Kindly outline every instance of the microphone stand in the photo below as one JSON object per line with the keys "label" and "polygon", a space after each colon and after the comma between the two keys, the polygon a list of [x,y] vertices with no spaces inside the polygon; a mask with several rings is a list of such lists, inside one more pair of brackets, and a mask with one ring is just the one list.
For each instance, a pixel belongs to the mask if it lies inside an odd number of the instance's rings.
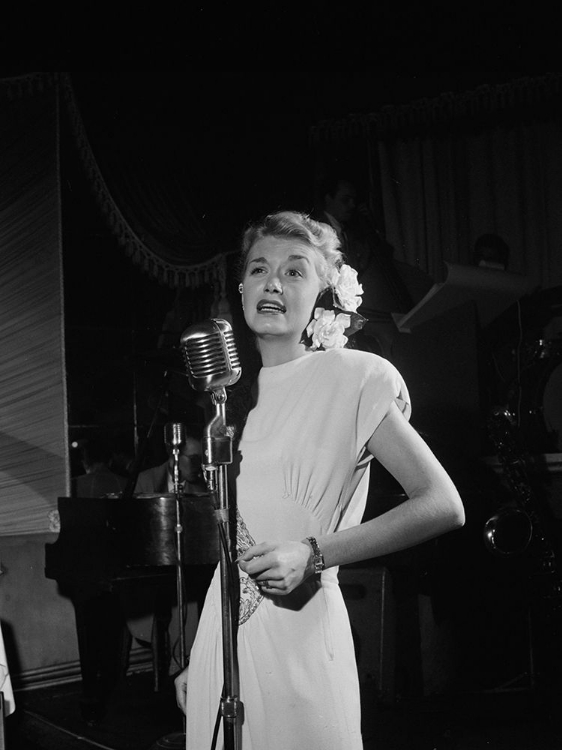
{"label": "microphone stand", "polygon": [[183,546],[182,539],[183,533],[182,516],[181,493],[179,478],[179,459],[180,445],[174,445],[172,449],[173,461],[173,490],[175,498],[176,514],[176,524],[175,528],[176,544],[176,583],[179,625],[179,657],[180,667],[183,671],[186,665],[185,642],[184,601],[184,589]]}
{"label": "microphone stand", "polygon": [[[172,424],[171,451],[173,462],[172,474],[173,486],[173,493],[175,497],[176,521],[175,529],[176,543],[176,586],[178,610],[179,644],[179,660],[181,671],[186,667],[186,654],[184,610],[185,594],[183,561],[184,562],[182,537],[183,533],[181,495],[181,490],[179,478],[179,459],[181,443],[176,441],[177,436],[174,430],[176,425]],[[183,731],[165,735],[157,740],[155,744],[151,746],[150,750],[185,750],[185,718],[183,718]]]}
{"label": "microphone stand", "polygon": [[239,678],[236,652],[234,618],[238,613],[232,611],[232,604],[229,591],[232,560],[232,545],[229,528],[230,524],[226,466],[232,462],[232,437],[227,434],[225,412],[226,392],[224,386],[210,392],[212,401],[215,408],[215,415],[205,429],[203,440],[203,452],[205,475],[209,492],[213,499],[221,542],[220,547],[221,600],[222,608],[222,634],[224,686],[220,709],[223,722],[224,742],[225,750],[238,750],[241,746],[241,727],[243,720],[243,705],[239,698]]}

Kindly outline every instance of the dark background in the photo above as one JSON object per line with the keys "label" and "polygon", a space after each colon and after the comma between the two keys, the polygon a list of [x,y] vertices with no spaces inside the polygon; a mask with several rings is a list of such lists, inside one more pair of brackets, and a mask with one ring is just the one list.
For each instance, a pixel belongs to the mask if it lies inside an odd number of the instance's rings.
{"label": "dark background", "polygon": [[[385,105],[405,103],[451,91],[460,92],[521,77],[524,72],[503,72],[386,76],[368,73],[169,73],[72,73],[73,86],[93,147],[117,156],[124,140],[150,167],[173,164],[174,174],[210,240],[210,246],[223,252],[235,251],[245,223],[265,212],[284,207],[312,209],[317,163],[310,130],[324,119],[340,119],[351,113],[372,112]],[[162,459],[161,427],[170,418],[201,422],[204,415],[173,351],[156,348],[162,324],[176,292],[156,282],[127,258],[100,214],[70,139],[63,153],[63,212],[68,372],[71,439],[81,439],[100,427],[131,449],[131,436],[142,442],[155,419],[155,433],[144,461],[150,466]],[[468,510],[465,529],[387,561],[393,572],[396,595],[403,608],[400,617],[400,686],[406,693],[418,690],[419,673],[411,666],[421,659],[416,637],[417,593],[429,594],[437,623],[453,622],[460,656],[457,688],[492,689],[526,673],[528,654],[525,582],[528,558],[495,559],[482,543],[483,525],[506,498],[496,473],[482,464],[459,462],[459,435],[448,430],[425,436],[458,484]],[[172,386],[159,403],[165,371],[174,371]],[[385,490],[384,479],[374,471],[373,487]],[[382,508],[370,502],[367,510],[374,515]]]}
{"label": "dark background", "polygon": [[[76,100],[93,153],[103,171],[105,164],[168,189],[162,200],[180,200],[193,215],[208,243],[208,255],[236,252],[245,223],[277,208],[313,209],[319,156],[311,138],[314,127],[325,120],[337,120],[353,114],[375,112],[387,105],[399,105],[449,92],[462,92],[531,75],[520,70],[470,72],[463,68],[446,72],[389,74],[376,70],[346,71],[124,71],[72,72],[70,76]],[[183,364],[171,347],[157,349],[164,318],[174,303],[176,290],[158,282],[126,256],[104,217],[88,181],[63,106],[61,114],[61,154],[64,275],[70,429],[71,443],[101,429],[131,455],[152,428],[155,434],[144,465],[154,464],[162,457],[161,426],[169,419],[202,423],[203,413],[186,381]],[[194,320],[207,318],[213,290],[204,286],[192,294]],[[185,246],[186,263],[201,260],[200,249],[191,251],[188,237]],[[234,315],[237,311],[233,262],[229,291]],[[165,376],[172,378],[171,394],[166,390],[160,403]],[[130,215],[125,218],[142,225],[144,217]],[[363,156],[355,153],[348,159],[360,164]],[[397,55],[398,47],[389,54],[388,68]],[[75,459],[71,472],[81,471]],[[346,168],[345,154],[338,161]]]}
{"label": "dark background", "polygon": [[[484,7],[438,3],[353,5],[302,4],[299,8],[266,4],[251,8],[198,4],[187,9],[147,8],[146,24],[139,30],[139,14],[82,6],[78,19],[69,10],[37,39],[29,35],[2,75],[7,76],[38,70],[96,69],[71,73],[78,104],[93,147],[119,157],[119,145],[126,139],[152,168],[170,162],[212,247],[224,252],[235,250],[245,222],[280,207],[310,210],[314,200],[315,154],[310,141],[310,129],[324,119],[336,119],[447,92],[461,92],[526,76],[538,76],[559,69],[558,22],[541,9],[489,3]],[[78,440],[101,427],[129,454],[146,433],[155,414],[158,430],[173,411],[156,412],[165,369],[182,369],[174,357],[155,352],[162,322],[176,295],[132,263],[111,233],[91,192],[71,138],[61,142],[64,275],[70,427],[69,438]],[[402,601],[410,604],[419,590],[430,591],[438,622],[453,618],[460,638],[468,644],[458,676],[461,687],[491,688],[516,677],[527,668],[527,645],[518,564],[492,559],[481,545],[481,525],[489,513],[481,498],[476,496],[464,535],[444,539],[429,557],[434,569],[428,572],[427,558],[403,562]],[[179,374],[180,389],[195,420],[203,417]],[[146,460],[149,465],[159,458],[156,444]],[[6,37],[14,30],[7,21],[1,34]],[[408,693],[407,675],[400,678]]]}

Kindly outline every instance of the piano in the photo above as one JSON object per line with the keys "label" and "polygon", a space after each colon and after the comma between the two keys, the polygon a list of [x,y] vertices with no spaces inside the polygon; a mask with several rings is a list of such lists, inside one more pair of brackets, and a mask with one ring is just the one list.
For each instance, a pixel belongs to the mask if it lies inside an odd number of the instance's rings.
{"label": "piano", "polygon": [[[168,674],[170,656],[166,638],[173,605],[177,602],[177,570],[178,558],[176,532],[177,503],[175,495],[137,495],[124,499],[120,497],[88,498],[58,497],[60,532],[56,541],[45,545],[45,577],[57,581],[60,593],[71,598],[75,611],[83,694],[81,705],[83,717],[93,721],[103,715],[106,697],[119,679],[128,660],[131,638],[126,627],[127,612],[123,603],[127,592],[136,587],[146,599],[146,610],[154,613],[152,647],[155,691]],[[185,601],[194,600],[201,606],[213,571],[219,559],[218,530],[211,498],[208,494],[185,495],[180,499],[182,534],[182,553],[185,588]]]}

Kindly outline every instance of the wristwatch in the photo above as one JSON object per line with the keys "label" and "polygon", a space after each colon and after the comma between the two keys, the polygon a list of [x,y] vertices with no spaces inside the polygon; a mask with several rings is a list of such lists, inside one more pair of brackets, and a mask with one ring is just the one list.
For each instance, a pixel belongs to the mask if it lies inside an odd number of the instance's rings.
{"label": "wristwatch", "polygon": [[312,549],[313,554],[314,574],[320,574],[325,568],[325,563],[323,555],[317,542],[314,537],[307,537],[307,541],[308,541]]}

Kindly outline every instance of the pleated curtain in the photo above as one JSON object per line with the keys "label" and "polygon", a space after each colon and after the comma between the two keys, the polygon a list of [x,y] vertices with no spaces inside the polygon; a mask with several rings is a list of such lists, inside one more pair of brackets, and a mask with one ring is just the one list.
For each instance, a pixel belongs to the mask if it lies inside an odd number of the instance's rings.
{"label": "pleated curtain", "polygon": [[30,534],[49,531],[51,512],[57,508],[57,496],[69,494],[64,336],[60,191],[59,187],[58,100],[56,85],[43,76],[19,82],[12,79],[9,86],[0,86],[0,535]]}

